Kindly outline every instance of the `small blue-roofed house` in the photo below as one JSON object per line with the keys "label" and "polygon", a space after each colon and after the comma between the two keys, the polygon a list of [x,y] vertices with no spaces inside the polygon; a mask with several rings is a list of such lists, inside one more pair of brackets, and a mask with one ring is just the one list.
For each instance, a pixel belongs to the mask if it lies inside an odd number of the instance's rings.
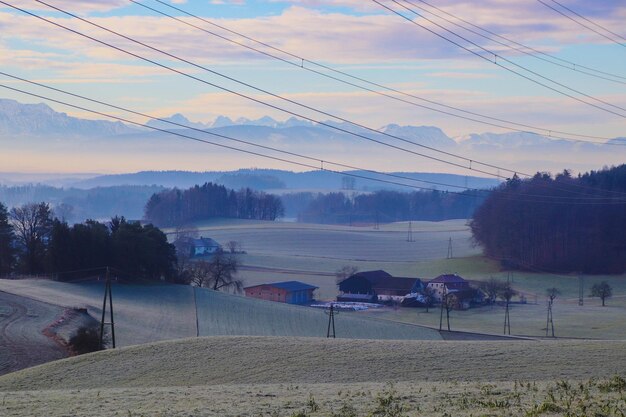
{"label": "small blue-roofed house", "polygon": [[282,302],[292,304],[306,304],[314,300],[313,292],[319,287],[297,281],[287,281],[283,282],[257,285],[244,288],[246,297],[258,298],[264,300]]}

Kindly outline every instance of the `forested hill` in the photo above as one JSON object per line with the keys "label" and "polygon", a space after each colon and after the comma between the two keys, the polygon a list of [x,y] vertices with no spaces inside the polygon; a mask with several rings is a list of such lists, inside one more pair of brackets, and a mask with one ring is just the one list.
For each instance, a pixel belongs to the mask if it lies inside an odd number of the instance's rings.
{"label": "forested hill", "polygon": [[613,168],[590,172],[574,178],[567,171],[554,177],[544,174],[537,174],[532,178],[524,180],[514,178],[498,187],[475,212],[471,225],[474,238],[484,249],[485,254],[506,264],[523,269],[559,272],[622,273],[626,270],[626,164]]}
{"label": "forested hill", "polygon": [[276,196],[253,190],[248,188],[237,191],[211,183],[206,183],[201,186],[195,186],[186,190],[172,189],[162,191],[151,196],[145,207],[145,220],[163,227],[172,226],[180,226],[191,223],[217,217],[265,220],[274,220],[284,214],[284,210],[281,200]]}
{"label": "forested hill", "polygon": [[[412,220],[437,221],[464,218],[470,218],[477,207],[481,205],[488,193],[477,190],[470,190],[463,192],[442,192],[437,190],[413,192],[381,191],[350,196],[344,193],[333,193],[313,195],[308,195],[309,199],[308,204],[299,210],[297,216],[299,221],[314,223],[348,224],[355,223],[383,223]],[[294,201],[299,197],[307,197],[306,194],[282,195],[283,202],[289,212]]]}

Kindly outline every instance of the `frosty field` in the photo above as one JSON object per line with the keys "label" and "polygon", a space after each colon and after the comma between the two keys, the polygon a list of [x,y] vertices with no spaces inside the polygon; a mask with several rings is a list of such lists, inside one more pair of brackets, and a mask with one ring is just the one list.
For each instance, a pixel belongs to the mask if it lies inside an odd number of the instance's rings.
{"label": "frosty field", "polygon": [[[199,331],[200,336],[235,335],[298,336],[320,337],[326,335],[328,318],[322,310],[254,299],[196,288],[196,296]],[[119,347],[163,340],[196,336],[196,310],[194,306],[194,288],[188,286],[163,284],[145,285],[133,285],[113,284],[113,292],[116,339]],[[18,281],[0,280],[0,290],[67,307],[85,307],[93,317],[100,317],[104,290],[103,283],[72,284],[41,280],[22,280]],[[405,339],[441,339],[439,333],[431,329],[409,324],[397,323],[370,318],[348,313],[341,313],[336,320],[337,337],[356,338]]]}
{"label": "frosty field", "polygon": [[[610,379],[626,371],[625,342],[559,341],[464,342],[347,340],[337,339],[262,337],[210,337],[163,342],[96,353],[54,362],[0,377],[0,413],[7,416],[38,415],[58,416],[69,415],[282,416],[365,416],[382,405],[397,406],[403,411],[396,416],[543,415],[562,415],[562,412],[528,414],[534,409],[565,411],[565,399],[583,399],[589,411],[607,401],[616,409],[604,408],[604,416],[618,416],[625,404],[619,381],[612,385]],[[346,413],[351,406],[356,414]],[[578,381],[583,381],[580,394]],[[567,380],[566,392],[561,388]],[[579,404],[571,403],[572,411]]]}

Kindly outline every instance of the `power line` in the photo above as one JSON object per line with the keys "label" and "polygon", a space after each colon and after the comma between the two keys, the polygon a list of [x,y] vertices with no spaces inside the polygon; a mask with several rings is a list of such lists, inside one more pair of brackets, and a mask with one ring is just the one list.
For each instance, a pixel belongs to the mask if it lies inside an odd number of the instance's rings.
{"label": "power line", "polygon": [[[399,179],[468,190],[474,190],[474,188],[426,180],[422,180],[396,174],[383,172],[360,167],[308,156],[299,153],[288,151],[235,138],[225,135],[212,132],[184,124],[161,118],[148,114],[108,103],[103,101],[92,99],[82,95],[73,93],[37,82],[13,75],[0,71],[0,75],[44,88],[84,100],[109,107],[149,119],[157,120],[164,123],[205,134],[240,143],[276,152],[309,160],[316,163],[322,164],[324,163],[343,168],[362,171],[377,175],[388,176]],[[67,103],[61,102],[57,103],[67,105]],[[49,98],[41,96],[40,98],[49,99]],[[18,91],[27,94],[29,94],[20,90]],[[316,169],[319,167],[315,165]],[[480,192],[482,190],[475,190]]]}
{"label": "power line", "polygon": [[114,31],[39,0],[34,0],[37,2],[89,24],[155,51],[180,61],[268,95],[333,118],[380,135],[388,137],[439,153],[466,161],[468,166],[418,152],[355,132],[281,107],[208,81],[111,44],[43,17],[0,0],[0,3],[70,32],[147,62],[210,86],[268,107],[318,124],[323,126],[391,148],[453,166],[504,179],[500,174],[475,168],[476,164],[495,169],[500,169],[513,174],[518,174],[530,177],[530,174],[497,166],[414,142],[388,133],[383,132],[298,102],[241,81],[185,59],[174,55]]}
{"label": "power line", "polygon": [[[542,75],[535,71],[529,69],[491,51],[463,36],[445,27],[422,15],[408,7],[401,4],[396,0],[390,0],[394,3],[438,27],[451,34],[467,42],[494,57],[493,63],[505,69],[521,76],[524,76],[516,72],[505,66],[499,65],[497,62],[498,58],[518,68],[543,79],[573,92],[595,101],[626,112],[626,108],[613,104],[582,92],[548,77]],[[537,84],[558,92],[576,100],[617,115],[626,118],[626,115],[615,113],[608,109],[601,107],[567,94],[559,90],[555,89],[529,77],[523,77]],[[491,59],[485,57],[453,41],[448,39],[424,26],[410,19],[408,20],[412,22],[436,35],[445,39],[483,59],[491,62]],[[372,1],[380,4],[377,0]]]}
{"label": "power line", "polygon": [[[560,14],[568,19],[593,32],[623,47],[626,47],[626,44],[616,40],[604,34],[585,24],[541,0],[536,0],[545,6],[550,9]],[[551,1],[566,10],[577,16],[582,18],[587,21],[605,30],[605,31],[625,40],[622,36],[615,33],[594,22],[575,12],[571,9],[556,1],[552,0]]]}
{"label": "power line", "polygon": [[[551,64],[577,72],[601,79],[621,84],[626,85],[626,77],[608,73],[555,57],[551,55],[515,41],[472,23],[458,16],[448,12],[424,0],[416,0],[428,6],[483,32],[487,33],[501,39],[505,40],[508,44],[498,40],[446,18],[432,11],[419,6],[409,0],[404,0],[404,2],[410,4],[418,9],[431,14],[447,22],[476,35],[516,51]],[[536,55],[538,54],[550,58],[549,59]],[[556,60],[566,63],[565,64],[553,61]],[[512,47],[510,44],[517,45]]]}
{"label": "power line", "polygon": [[[199,142],[282,162],[317,170],[319,166],[291,160],[214,142],[187,135],[182,133],[159,128],[127,119],[122,117],[91,109],[48,97],[5,85],[0,83],[0,87],[6,89],[53,102],[66,106],[112,119],[116,120],[194,141]],[[561,203],[578,205],[583,204],[626,204],[624,200],[600,201],[587,202],[580,198],[557,196],[552,197],[552,200],[541,200],[552,196],[538,196],[526,194],[518,196],[506,196],[502,198],[515,198],[519,201],[524,201],[536,203]],[[435,189],[401,183],[394,181],[375,178],[349,172],[344,172],[326,168],[322,168],[322,170],[341,175],[411,188],[431,191]],[[252,143],[222,135],[200,130],[203,133],[253,145]],[[296,155],[303,158],[314,159],[310,157],[260,145],[255,145],[263,148],[285,153]],[[131,110],[127,110],[118,106],[110,105],[104,102],[93,100],[85,97],[84,99],[101,104],[133,113]],[[470,197],[485,197],[473,194],[448,191],[450,193]],[[395,175],[369,170],[363,170],[382,175],[394,176]],[[542,199],[523,200],[518,197],[538,197]],[[64,92],[62,90],[49,87],[55,91]],[[320,161],[334,165],[334,163],[327,161]],[[421,182],[420,180],[405,178],[411,180]],[[71,95],[80,97],[71,93],[66,93]],[[180,124],[170,122],[176,125]],[[598,197],[589,197],[593,199]],[[142,113],[134,112],[136,114]]]}
{"label": "power line", "polygon": [[489,50],[462,36],[442,26],[395,0],[390,0],[399,6],[439,27],[457,37],[473,45],[488,54],[488,57],[481,54],[421,24],[384,4],[377,0],[371,0],[374,2],[411,23],[426,30],[431,33],[482,59],[487,61],[501,68],[527,80],[555,92],[587,105],[626,119],[626,115],[617,112],[599,105],[595,104],[546,84],[520,72],[499,63],[498,60],[506,62],[524,71],[571,91],[590,99],[611,107],[626,111],[626,109],[597,98],[567,86],[520,65],[494,52]]}
{"label": "power line", "polygon": [[[223,40],[293,66],[316,74],[366,91],[375,94],[418,107],[450,116],[486,125],[524,133],[528,133],[536,135],[545,135],[550,139],[561,139],[571,141],[593,143],[605,145],[624,145],[613,142],[604,142],[575,139],[566,136],[591,139],[610,140],[611,138],[593,135],[587,135],[550,129],[512,121],[475,112],[428,99],[368,80],[303,57],[261,41],[194,14],[174,5],[166,3],[160,0],[154,0],[159,3],[203,22],[295,59],[294,61],[278,56],[224,36],[193,24],[135,0],[128,1],[159,14]],[[524,128],[520,129],[461,115],[424,105],[357,84],[312,68],[305,64],[310,64],[317,67],[381,89],[448,109],[494,121]],[[533,132],[525,129],[534,129],[543,133]],[[614,76],[625,80],[626,77]],[[589,69],[578,64],[573,65]]]}
{"label": "power line", "polygon": [[[401,150],[441,162],[467,169],[495,176],[495,174],[481,170],[472,167],[473,160],[453,154],[433,149],[437,151],[455,156],[469,161],[469,167],[468,167],[448,161],[422,154],[380,141],[336,126],[313,119],[245,95],[225,88],[157,62],[128,51],[62,25],[2,1],[0,1],[3,4],[37,18],[81,36],[112,48],[174,72],[198,81],[259,103],[317,123],[340,131],[397,149]],[[172,55],[117,33],[106,28],[103,29],[122,37],[145,46],[154,50],[159,51],[171,57]],[[72,14],[38,0],[37,1],[63,13],[73,16]],[[102,27],[96,24],[77,17],[77,18],[97,27]],[[479,164],[496,168],[501,168],[496,166],[479,162]],[[506,171],[517,174],[514,170],[502,168]],[[520,173],[521,175],[530,176],[530,174]],[[369,129],[377,133],[382,133],[373,129]],[[578,188],[588,188],[590,187],[578,186]],[[396,136],[385,134],[396,139]],[[505,178],[498,174],[496,175],[500,178]],[[209,69],[205,69],[210,72],[215,72]],[[232,78],[219,74],[229,79]],[[190,62],[190,65],[198,65]],[[320,161],[323,169],[323,161]],[[544,199],[547,196],[539,196]],[[358,126],[367,127],[352,123]],[[183,60],[185,63],[190,61]],[[349,124],[352,122],[346,120]],[[318,169],[315,165],[313,168]],[[182,60],[182,58],[175,58]],[[413,143],[411,141],[406,142]],[[405,141],[404,139],[398,138]]]}

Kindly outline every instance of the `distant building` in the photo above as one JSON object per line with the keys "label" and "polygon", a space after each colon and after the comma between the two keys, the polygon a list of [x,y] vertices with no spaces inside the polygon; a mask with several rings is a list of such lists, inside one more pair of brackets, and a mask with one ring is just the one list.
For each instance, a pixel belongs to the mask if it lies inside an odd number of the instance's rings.
{"label": "distant building", "polygon": [[184,252],[188,252],[191,257],[210,255],[214,254],[223,250],[221,245],[218,242],[211,238],[202,237],[198,238],[191,238],[187,237],[179,240],[175,243],[178,248],[183,248]]}
{"label": "distant building", "polygon": [[359,272],[345,279],[339,283],[340,294],[337,299],[339,301],[358,301],[384,299],[400,299],[409,293],[420,292],[423,288],[423,284],[421,280],[416,278],[394,277],[388,273],[382,270],[369,271]]}
{"label": "distant building", "polygon": [[433,293],[433,297],[440,302],[444,293],[449,294],[453,292],[468,290],[470,289],[470,282],[455,274],[445,274],[439,276],[428,282],[427,287],[431,289]]}
{"label": "distant building", "polygon": [[318,287],[297,281],[282,282],[258,285],[244,288],[246,297],[256,298],[270,301],[274,301],[292,304],[305,304],[313,301],[313,293]]}

